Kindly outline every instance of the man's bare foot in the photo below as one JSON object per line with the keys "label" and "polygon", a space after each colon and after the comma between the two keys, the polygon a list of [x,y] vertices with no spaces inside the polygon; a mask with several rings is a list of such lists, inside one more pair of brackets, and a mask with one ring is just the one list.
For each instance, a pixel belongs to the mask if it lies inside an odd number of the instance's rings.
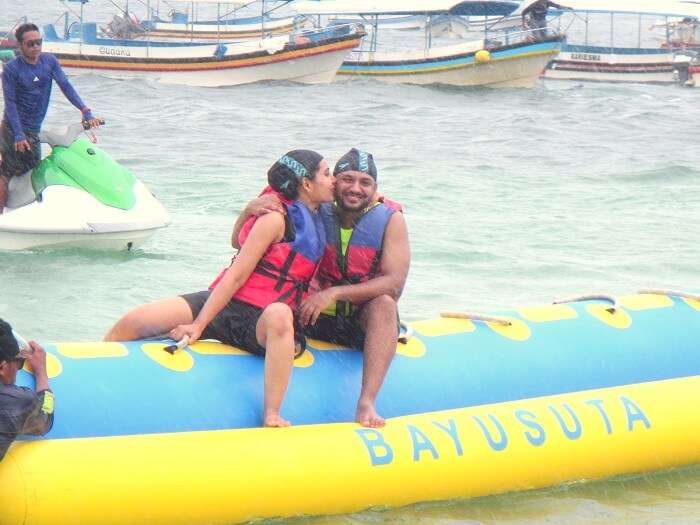
{"label": "man's bare foot", "polygon": [[269,413],[264,416],[263,427],[287,427],[291,426],[291,423],[283,418],[277,413]]}
{"label": "man's bare foot", "polygon": [[379,428],[385,426],[385,420],[376,411],[374,403],[368,402],[359,402],[356,413],[356,421],[364,427],[375,428]]}

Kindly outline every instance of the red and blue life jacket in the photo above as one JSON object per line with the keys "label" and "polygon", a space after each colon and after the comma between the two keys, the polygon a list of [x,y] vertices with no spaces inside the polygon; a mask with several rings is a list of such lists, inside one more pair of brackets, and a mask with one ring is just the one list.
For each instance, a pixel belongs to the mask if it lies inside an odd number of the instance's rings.
{"label": "red and blue life jacket", "polygon": [[[308,289],[308,285],[314,274],[324,252],[326,240],[321,217],[313,213],[301,201],[290,201],[281,197],[286,209],[285,222],[285,234],[282,241],[270,245],[252,273],[242,287],[233,295],[234,299],[262,308],[276,302],[283,302],[297,309]],[[258,217],[252,217],[243,225],[238,238],[242,247]],[[211,290],[218,284],[226,270],[210,285]]]}
{"label": "red and blue life jacket", "polygon": [[[333,205],[323,204],[320,209],[320,214],[323,220],[326,236],[326,247],[317,276],[318,283],[321,289],[339,285],[355,284],[367,281],[375,277],[379,269],[385,231],[392,214],[401,209],[399,205],[394,206],[380,202],[367,210],[356,222],[349,240],[345,254],[343,255],[341,240],[340,223]],[[347,309],[339,302],[336,307],[336,312],[343,312]]]}

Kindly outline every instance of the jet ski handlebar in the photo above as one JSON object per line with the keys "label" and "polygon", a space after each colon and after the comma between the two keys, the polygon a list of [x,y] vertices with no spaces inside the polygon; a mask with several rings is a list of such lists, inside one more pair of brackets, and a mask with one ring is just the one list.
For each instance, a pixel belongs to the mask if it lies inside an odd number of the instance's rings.
{"label": "jet ski handlebar", "polygon": [[[90,129],[90,125],[85,121],[84,121],[66,126],[63,130],[50,129],[42,130],[39,135],[39,139],[43,143],[49,144],[51,147],[60,146],[69,147],[77,138],[82,132]],[[100,125],[104,124],[104,120],[100,120]]]}
{"label": "jet ski handlebar", "polygon": [[[92,128],[87,120],[83,120],[81,123],[84,130],[88,130]],[[104,125],[105,123],[106,122],[102,119],[99,119],[98,121],[100,125]]]}

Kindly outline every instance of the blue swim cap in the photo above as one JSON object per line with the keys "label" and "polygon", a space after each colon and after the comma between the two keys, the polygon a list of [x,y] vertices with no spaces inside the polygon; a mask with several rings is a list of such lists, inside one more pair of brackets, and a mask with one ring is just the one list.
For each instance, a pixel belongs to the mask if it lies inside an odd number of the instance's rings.
{"label": "blue swim cap", "polygon": [[295,199],[298,197],[298,188],[301,179],[305,177],[313,180],[319,165],[323,158],[320,154],[310,150],[293,150],[288,152],[275,162],[268,172],[268,183],[275,190],[281,193],[288,198]]}
{"label": "blue swim cap", "polygon": [[333,173],[336,176],[342,172],[351,171],[363,172],[371,176],[376,182],[377,178],[377,169],[372,154],[366,152],[355,148],[353,148],[344,155],[338,161],[335,166]]}

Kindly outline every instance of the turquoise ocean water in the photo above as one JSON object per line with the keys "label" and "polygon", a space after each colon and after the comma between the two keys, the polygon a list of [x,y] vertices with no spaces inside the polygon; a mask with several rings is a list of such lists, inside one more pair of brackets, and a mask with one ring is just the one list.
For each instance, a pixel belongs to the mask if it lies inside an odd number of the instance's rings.
{"label": "turquoise ocean water", "polygon": [[[99,133],[100,145],[143,180],[171,212],[173,224],[133,253],[104,254],[77,250],[0,254],[0,317],[10,319],[20,332],[39,341],[97,340],[124,311],[143,302],[204,288],[233,254],[228,244],[231,225],[242,205],[264,185],[266,169],[284,151],[301,147],[319,150],[332,162],[353,145],[373,153],[379,167],[381,191],[405,204],[414,260],[400,310],[407,321],[435,316],[442,310],[492,311],[591,292],[628,293],[648,286],[699,290],[698,261],[700,257],[700,92],[674,87],[546,82],[531,90],[458,89],[443,87],[394,86],[363,80],[321,86],[269,83],[218,89],[195,88],[85,76],[72,79],[86,103],[109,123]],[[346,524],[369,523],[509,524],[560,523],[700,523],[700,469],[692,468],[638,478],[576,485],[520,494],[364,512],[348,516],[287,520],[282,523]],[[0,0],[0,29],[24,14],[41,23],[56,21],[63,8],[60,2]],[[56,89],[45,126],[66,124],[79,116]],[[88,4],[90,13],[102,21],[115,11],[108,0],[101,0]]]}

